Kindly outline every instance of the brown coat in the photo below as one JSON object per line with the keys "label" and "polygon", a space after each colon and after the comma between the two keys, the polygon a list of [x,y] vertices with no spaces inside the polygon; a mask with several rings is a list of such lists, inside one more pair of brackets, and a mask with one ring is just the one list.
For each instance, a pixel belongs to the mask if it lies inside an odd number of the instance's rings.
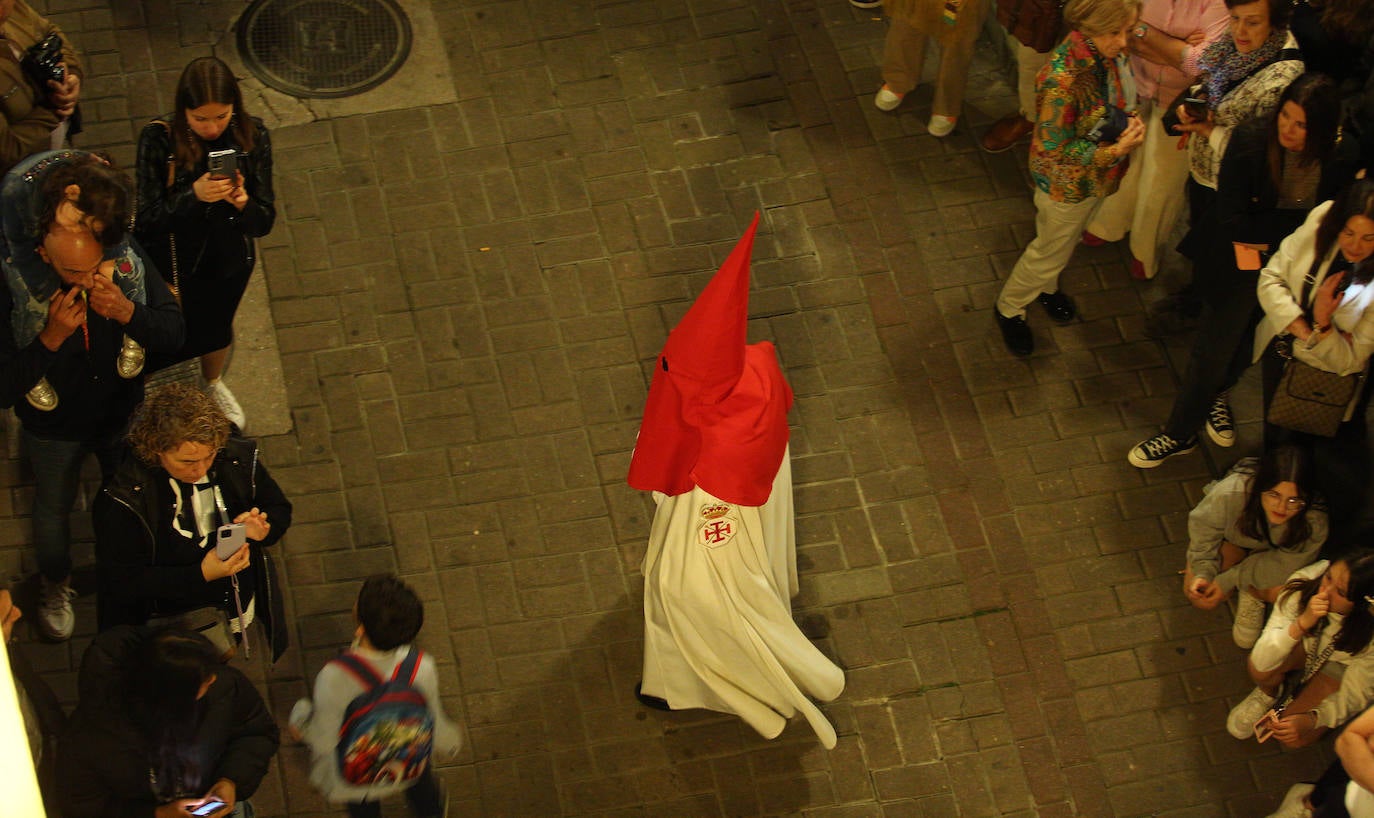
{"label": "brown coat", "polygon": [[42,104],[47,94],[41,94],[24,72],[14,51],[21,54],[45,37],[49,31],[56,31],[64,43],[63,54],[68,70],[81,77],[83,73],[81,63],[67,36],[41,16],[22,0],[15,0],[13,10],[0,29],[0,93],[0,173],[7,171],[24,157],[50,148],[51,134],[60,121],[55,111]]}
{"label": "brown coat", "polygon": [[954,26],[943,21],[945,0],[884,0],[885,13],[895,21],[905,22],[915,30],[943,44],[954,41],[972,41],[976,39],[989,11],[989,0],[954,0],[959,6]]}

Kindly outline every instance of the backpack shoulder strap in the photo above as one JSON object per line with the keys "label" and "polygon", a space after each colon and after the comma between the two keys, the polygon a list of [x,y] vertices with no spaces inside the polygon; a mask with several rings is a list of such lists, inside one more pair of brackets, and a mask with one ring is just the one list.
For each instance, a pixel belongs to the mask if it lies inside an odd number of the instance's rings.
{"label": "backpack shoulder strap", "polygon": [[383,680],[372,665],[355,654],[347,651],[329,661],[340,666],[352,675],[369,691],[382,684]]}
{"label": "backpack shoulder strap", "polygon": [[392,680],[403,679],[407,685],[413,686],[418,672],[418,666],[423,654],[418,648],[411,647],[407,655],[397,666],[392,676]]}

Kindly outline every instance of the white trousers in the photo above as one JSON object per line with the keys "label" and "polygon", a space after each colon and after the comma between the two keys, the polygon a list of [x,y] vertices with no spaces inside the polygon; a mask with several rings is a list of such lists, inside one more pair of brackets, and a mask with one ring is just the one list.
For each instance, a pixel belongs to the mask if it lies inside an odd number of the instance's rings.
{"label": "white trousers", "polygon": [[1048,60],[1051,52],[1041,53],[1025,45],[1007,32],[1008,47],[1016,60],[1017,66],[1017,93],[1020,115],[1033,122],[1037,121],[1036,80],[1038,73]]}
{"label": "white trousers", "polygon": [[1037,189],[1033,200],[1036,207],[1036,234],[1012,270],[996,302],[996,308],[1003,317],[1024,316],[1026,307],[1041,294],[1057,292],[1059,275],[1070,260],[1083,230],[1099,208],[1104,199],[1094,197],[1078,203],[1057,202],[1047,194]]}
{"label": "white trousers", "polygon": [[1165,106],[1143,99],[1139,110],[1147,125],[1144,143],[1133,152],[1128,169],[1117,192],[1107,198],[1086,230],[1108,241],[1120,241],[1129,231],[1131,255],[1142,263],[1147,277],[1153,278],[1158,271],[1164,247],[1186,203],[1186,184],[1190,169],[1188,152],[1179,148],[1179,136],[1166,134],[1162,122]]}

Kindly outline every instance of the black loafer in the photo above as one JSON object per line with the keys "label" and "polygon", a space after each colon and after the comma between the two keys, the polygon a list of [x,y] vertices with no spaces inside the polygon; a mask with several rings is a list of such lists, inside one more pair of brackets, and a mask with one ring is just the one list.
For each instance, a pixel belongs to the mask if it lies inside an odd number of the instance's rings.
{"label": "black loafer", "polygon": [[1072,299],[1061,292],[1057,291],[1053,293],[1041,293],[1036,299],[1044,308],[1052,320],[1061,324],[1073,321],[1077,316],[1076,307]]}
{"label": "black loafer", "polygon": [[1011,318],[1005,317],[994,306],[994,314],[1006,347],[1011,354],[1022,357],[1031,355],[1034,350],[1034,341],[1030,330],[1024,318],[1019,316]]}

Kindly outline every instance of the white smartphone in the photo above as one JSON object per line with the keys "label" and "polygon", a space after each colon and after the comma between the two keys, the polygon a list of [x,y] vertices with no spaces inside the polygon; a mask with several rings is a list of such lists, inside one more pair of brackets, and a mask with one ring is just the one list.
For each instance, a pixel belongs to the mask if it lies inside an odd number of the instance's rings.
{"label": "white smartphone", "polygon": [[204,803],[200,806],[190,811],[190,814],[199,818],[203,818],[219,811],[226,806],[226,802],[212,798]]}
{"label": "white smartphone", "polygon": [[229,560],[246,542],[246,531],[244,523],[230,523],[221,526],[217,529],[216,548],[217,556],[222,560]]}

